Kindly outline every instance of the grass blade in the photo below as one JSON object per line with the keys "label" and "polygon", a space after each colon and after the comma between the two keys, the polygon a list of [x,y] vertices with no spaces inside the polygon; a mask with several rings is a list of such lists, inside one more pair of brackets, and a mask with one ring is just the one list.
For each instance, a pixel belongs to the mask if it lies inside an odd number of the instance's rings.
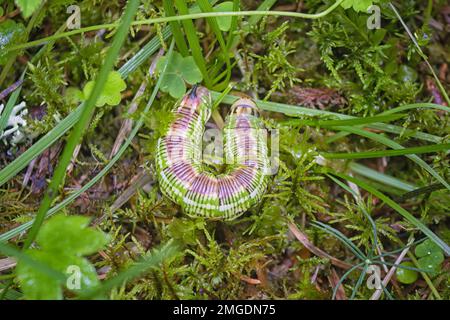
{"label": "grass blade", "polygon": [[32,227],[24,244],[24,248],[28,248],[32,243],[36,237],[45,218],[47,212],[58,193],[58,189],[63,182],[66,173],[66,169],[70,162],[76,146],[82,137],[90,121],[95,110],[95,104],[100,95],[103,88],[106,83],[108,75],[113,68],[116,59],[119,54],[121,46],[125,40],[131,21],[135,14],[138,8],[139,0],[130,0],[127,4],[122,20],[121,25],[118,29],[115,35],[111,46],[108,51],[103,65],[100,70],[95,82],[92,92],[85,103],[83,110],[81,112],[80,117],[69,137],[58,163],[51,181],[45,193],[44,198],[41,203]]}
{"label": "grass blade", "polygon": [[450,144],[435,144],[437,145],[432,145],[417,147],[406,148],[393,150],[368,151],[364,152],[346,153],[320,153],[324,158],[331,159],[363,159],[370,158],[389,157],[406,155],[417,154],[429,153],[441,151],[450,149]]}
{"label": "grass blade", "polygon": [[332,174],[341,178],[352,182],[364,189],[372,194],[377,197],[401,215],[408,221],[413,225],[423,232],[427,237],[438,245],[446,254],[446,255],[450,255],[450,247],[434,233],[425,225],[411,214],[391,199],[366,183],[360,180],[350,176],[340,173],[333,172]]}
{"label": "grass blade", "polygon": [[390,115],[386,115],[369,117],[361,118],[350,119],[340,120],[325,120],[315,119],[311,120],[297,119],[292,119],[279,122],[285,125],[302,125],[318,127],[342,126],[365,125],[373,123],[382,122],[388,122],[397,120],[404,117],[404,114],[392,114]]}
{"label": "grass blade", "polygon": [[[12,94],[8,100],[8,101],[4,109],[0,114],[0,136],[1,136],[7,124],[13,109],[16,104],[18,98],[20,94],[22,86],[19,86]],[[25,71],[24,71],[21,76],[20,80],[23,80],[25,75]]]}
{"label": "grass blade", "polygon": [[[341,120],[350,119],[354,119],[357,117],[322,110],[303,107],[268,101],[257,100],[255,101],[260,109],[267,111],[283,113],[288,116],[331,116]],[[443,139],[440,137],[418,131],[408,130],[402,127],[383,123],[373,123],[366,126],[369,128],[397,134],[401,134],[405,133],[414,138],[435,143],[441,143]],[[223,99],[223,103],[232,105],[239,97],[231,95],[228,95]],[[221,94],[217,92],[211,92],[214,101]]]}
{"label": "grass blade", "polygon": [[[393,149],[404,149],[404,147],[392,140],[388,138],[378,134],[354,127],[335,127],[334,130],[340,130],[345,131],[365,137],[385,145],[390,147]],[[448,189],[450,190],[450,186],[435,170],[419,157],[413,154],[406,155],[406,156],[432,175],[434,177]]]}
{"label": "grass blade", "polygon": [[[197,65],[203,76],[203,78],[207,87],[211,87],[212,85],[207,69],[206,64],[197,34],[197,32],[192,20],[188,19],[182,21],[183,26],[191,51],[193,57]],[[184,0],[174,0],[175,5],[182,16],[183,15],[188,15],[189,11],[187,5]]]}
{"label": "grass blade", "polygon": [[367,257],[365,255],[351,240],[338,230],[330,226],[318,221],[313,221],[312,225],[319,229],[328,233],[334,236],[338,239],[345,245],[360,259],[364,261],[365,261]]}
{"label": "grass blade", "polygon": [[[28,149],[4,168],[0,172],[0,187],[28,165],[29,162],[38,156],[65,134],[78,120],[85,104],[82,104],[74,110],[55,127],[35,143]],[[135,70],[160,48],[161,44],[158,37],[155,37],[146,45],[131,59],[118,70],[124,80],[128,75]],[[169,26],[163,29],[162,33],[165,40],[169,38],[171,34]]]}
{"label": "grass blade", "polygon": [[[175,40],[177,47],[179,51],[183,56],[187,56],[189,55],[189,51],[182,31],[180,24],[178,21],[170,21],[169,24],[171,28],[173,36]],[[175,16],[176,14],[172,3],[168,0],[163,0],[163,4],[166,16]]]}
{"label": "grass blade", "polygon": [[433,109],[442,111],[446,112],[450,112],[450,108],[446,106],[436,104],[432,103],[416,103],[414,104],[409,104],[397,107],[383,112],[379,114],[380,116],[385,115],[387,115],[401,112],[410,110],[427,109]]}
{"label": "grass blade", "polygon": [[417,189],[418,187],[388,175],[379,172],[358,163],[353,162],[348,166],[353,172],[359,175],[387,185],[408,192],[412,191]]}
{"label": "grass blade", "polygon": [[[208,23],[216,37],[222,52],[221,56],[225,59],[226,69],[226,76],[224,80],[223,80],[221,84],[215,84],[215,89],[220,91],[224,89],[228,84],[231,77],[231,64],[229,54],[229,52],[221,31],[218,25],[216,18],[206,18]],[[198,5],[203,12],[214,12],[212,5],[206,0],[197,0]],[[213,78],[216,76],[214,74],[210,76]]]}
{"label": "grass blade", "polygon": [[[45,219],[57,213],[98,182],[102,178],[106,175],[106,174],[120,158],[131,143],[133,139],[143,124],[145,115],[153,104],[160,86],[167,66],[171,60],[174,44],[173,41],[168,52],[166,63],[154,88],[150,98],[146,106],[142,112],[141,115],[130,134],[119,149],[115,155],[101,171],[93,178],[79,189],[71,194],[61,202],[46,212]],[[23,224],[0,235],[0,242],[5,242],[27,231],[34,223],[34,219]]]}

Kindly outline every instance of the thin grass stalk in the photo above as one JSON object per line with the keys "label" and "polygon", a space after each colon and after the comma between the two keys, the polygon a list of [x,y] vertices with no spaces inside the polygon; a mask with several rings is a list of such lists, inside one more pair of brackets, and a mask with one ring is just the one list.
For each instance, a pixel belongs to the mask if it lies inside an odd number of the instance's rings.
{"label": "thin grass stalk", "polygon": [[[197,33],[196,29],[192,20],[188,19],[189,20],[183,20],[182,23],[189,46],[193,57],[197,65],[203,76],[203,78],[207,87],[211,87],[212,83],[209,76],[205,60]],[[174,3],[181,15],[188,15],[189,11],[187,5],[184,0],[174,0]]]}
{"label": "thin grass stalk", "polygon": [[[149,110],[153,103],[159,90],[167,66],[171,59],[174,46],[173,40],[167,54],[167,59],[159,78],[154,88],[147,104],[140,116],[133,129],[125,141],[121,146],[118,151],[111,159],[105,167],[93,178],[79,189],[71,194],[61,202],[50,209],[45,216],[45,219],[57,213],[94,185],[107,174],[107,173],[121,157],[131,143],[134,138],[143,124],[145,115]],[[5,242],[22,233],[27,231],[35,221],[33,220],[23,224],[0,235],[0,242]]]}
{"label": "thin grass stalk", "polygon": [[51,181],[46,191],[37,213],[35,220],[25,241],[24,248],[28,248],[32,244],[36,237],[45,218],[47,212],[58,193],[58,189],[63,182],[66,173],[66,169],[70,162],[75,148],[79,142],[88,126],[93,114],[95,110],[95,104],[100,95],[103,88],[107,80],[108,75],[113,68],[114,64],[119,53],[122,45],[125,40],[132,19],[138,8],[139,0],[130,0],[127,5],[125,12],[122,18],[121,25],[118,29],[115,35],[111,46],[106,56],[105,61],[98,74],[92,92],[88,98],[77,122],[68,138],[67,143],[63,151]]}
{"label": "thin grass stalk", "polygon": [[412,224],[425,234],[428,238],[438,245],[447,255],[450,255],[450,247],[441,239],[419,220],[399,205],[394,201],[385,195],[369,185],[356,178],[340,173],[333,172],[333,174],[343,179],[353,182],[361,188],[369,192],[384,202],[389,206],[396,211]]}
{"label": "thin grass stalk", "polygon": [[431,153],[441,151],[448,151],[450,148],[450,143],[445,144],[439,144],[417,147],[406,148],[395,150],[366,151],[366,152],[340,153],[321,153],[322,156],[327,159],[364,159],[373,158],[388,157],[408,155],[414,154],[418,154]]}
{"label": "thin grass stalk", "polygon": [[[314,20],[322,18],[334,11],[344,0],[337,0],[335,3],[323,11],[315,14],[311,14],[283,11],[249,11],[227,12],[195,13],[178,15],[173,17],[152,18],[143,20],[138,20],[131,23],[132,26],[141,25],[148,25],[160,23],[165,23],[173,21],[181,21],[213,17],[253,16],[261,17],[264,16],[282,16],[287,17],[309,19]],[[17,45],[7,49],[7,52],[17,50],[24,49],[42,44],[48,41],[67,37],[83,33],[105,29],[111,29],[116,28],[120,25],[117,23],[104,24],[91,26],[69,31],[64,33],[43,38],[23,44]]]}
{"label": "thin grass stalk", "polygon": [[[4,184],[16,175],[21,170],[27,166],[29,162],[34,159],[66,133],[77,122],[84,107],[84,103],[82,103],[65,118],[58,123],[52,130],[42,137],[23,153],[15,159],[4,168],[0,170],[0,186]],[[147,44],[131,59],[124,64],[118,71],[123,79],[126,79],[129,74],[138,68],[141,64],[145,62],[147,58],[159,49],[161,45],[159,37],[155,37]],[[162,32],[163,39],[166,40],[171,34],[170,27],[165,27]]]}
{"label": "thin grass stalk", "polygon": [[[331,127],[331,129],[339,131],[340,130],[345,131],[365,137],[382,144],[388,146],[393,149],[405,149],[403,146],[392,140],[382,135],[367,131],[356,127],[343,126],[341,127]],[[434,169],[423,160],[414,154],[407,154],[406,157],[407,157],[425,170],[429,173],[448,189],[450,190],[450,186],[445,179],[440,176]]]}
{"label": "thin grass stalk", "polygon": [[[177,47],[182,56],[188,56],[189,54],[189,50],[185,39],[179,22],[177,21],[170,21],[169,24],[171,28],[173,36],[175,40],[176,44]],[[165,12],[165,16],[167,17],[172,16],[176,16],[176,13],[174,9],[172,1],[168,0],[163,0],[163,4]]]}

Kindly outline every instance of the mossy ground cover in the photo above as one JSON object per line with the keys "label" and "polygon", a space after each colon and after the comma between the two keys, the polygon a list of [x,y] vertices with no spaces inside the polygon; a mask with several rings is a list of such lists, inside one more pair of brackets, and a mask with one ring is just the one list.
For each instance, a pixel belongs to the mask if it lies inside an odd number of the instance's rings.
{"label": "mossy ground cover", "polygon": [[[45,298],[174,299],[449,299],[449,141],[449,49],[450,7],[446,1],[339,1],[323,0],[207,1],[127,1],[84,0],[68,11],[72,1],[0,0],[0,165],[0,296],[5,299]],[[195,82],[207,87],[216,101],[210,126],[220,129],[235,97],[247,95],[257,102],[266,126],[279,133],[269,139],[279,141],[278,168],[261,203],[231,222],[189,217],[161,194],[154,165],[156,142],[173,119],[171,108]],[[25,101],[27,113],[14,107]],[[221,169],[212,162],[211,171]]]}

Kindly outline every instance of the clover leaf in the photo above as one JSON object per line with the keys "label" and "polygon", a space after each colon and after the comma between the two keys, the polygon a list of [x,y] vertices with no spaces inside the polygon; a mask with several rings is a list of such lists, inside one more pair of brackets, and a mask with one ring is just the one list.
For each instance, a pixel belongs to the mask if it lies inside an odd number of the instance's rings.
{"label": "clover leaf", "polygon": [[[168,92],[173,98],[179,98],[185,94],[186,90],[186,82],[192,85],[202,81],[203,77],[192,56],[184,57],[179,52],[173,52],[171,61],[167,66],[161,85],[161,90],[164,92]],[[167,57],[161,57],[157,64],[157,71],[161,73],[165,65]]]}
{"label": "clover leaf", "polygon": [[40,5],[42,1],[43,0],[15,0],[16,5],[20,8],[21,11],[24,18],[26,18],[30,16]]}
{"label": "clover leaf", "polygon": [[[231,16],[227,16],[225,17],[217,17],[216,19],[220,30],[225,32],[230,30],[231,26],[232,18]],[[217,5],[213,8],[215,12],[229,12],[233,11],[233,2],[229,1],[225,2],[224,2]]]}
{"label": "clover leaf", "polygon": [[433,275],[439,271],[441,263],[444,261],[444,256],[441,248],[434,243],[429,238],[422,243],[417,246],[415,250],[415,254],[418,258],[418,264],[421,269],[428,271]]}
{"label": "clover leaf", "polygon": [[352,7],[356,12],[367,12],[367,9],[374,3],[378,2],[378,0],[344,0],[341,5],[344,9],[348,9]]}
{"label": "clover leaf", "polygon": [[[106,105],[114,106],[119,104],[121,100],[121,92],[126,89],[126,83],[121,77],[120,73],[116,71],[112,71],[108,76],[107,81],[96,103],[96,106],[99,107]],[[83,92],[84,100],[87,100],[93,89],[95,81],[90,81],[84,86]]]}
{"label": "clover leaf", "polygon": [[[396,271],[397,280],[402,283],[406,284],[410,284],[415,282],[416,281],[418,277],[418,273],[414,270],[407,269],[399,267]],[[414,264],[411,262],[404,262],[400,264],[400,266],[409,267],[414,267]]]}
{"label": "clover leaf", "polygon": [[67,104],[72,105],[74,105],[84,100],[84,95],[82,91],[75,87],[69,87],[65,90],[64,97],[64,98]]}
{"label": "clover leaf", "polygon": [[77,274],[79,287],[67,287],[72,290],[81,290],[97,286],[99,283],[96,271],[93,265],[86,259],[82,256],[96,252],[102,248],[108,243],[109,239],[108,235],[100,231],[88,228],[90,218],[79,216],[66,216],[61,214],[53,217],[44,224],[36,240],[39,248],[28,249],[24,252],[31,258],[46,265],[53,269],[67,275],[67,280],[65,284],[59,280],[51,277],[44,273],[19,260],[16,271],[24,294],[27,299],[63,299],[63,286],[68,286],[71,276]]}
{"label": "clover leaf", "polygon": [[15,45],[20,43],[26,41],[26,33],[25,28],[22,23],[17,23],[12,20],[7,20],[0,23],[0,65],[4,65],[8,60],[15,52],[11,51],[7,51],[8,48]]}

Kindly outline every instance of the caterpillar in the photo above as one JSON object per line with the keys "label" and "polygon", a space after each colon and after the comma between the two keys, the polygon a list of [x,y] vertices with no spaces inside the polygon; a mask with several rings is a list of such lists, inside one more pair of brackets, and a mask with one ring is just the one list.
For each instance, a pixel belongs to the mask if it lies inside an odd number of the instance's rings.
{"label": "caterpillar", "polygon": [[181,206],[184,213],[192,217],[203,217],[227,220],[235,219],[260,201],[267,187],[269,176],[269,160],[266,136],[267,132],[259,115],[257,105],[251,99],[240,99],[233,104],[230,113],[225,120],[224,133],[224,156],[226,167],[221,174],[210,172],[202,162],[202,139],[206,123],[211,116],[212,100],[209,92],[205,87],[194,86],[174,107],[175,118],[169,126],[165,135],[158,139],[155,160],[156,171],[162,193],[174,202]]}

